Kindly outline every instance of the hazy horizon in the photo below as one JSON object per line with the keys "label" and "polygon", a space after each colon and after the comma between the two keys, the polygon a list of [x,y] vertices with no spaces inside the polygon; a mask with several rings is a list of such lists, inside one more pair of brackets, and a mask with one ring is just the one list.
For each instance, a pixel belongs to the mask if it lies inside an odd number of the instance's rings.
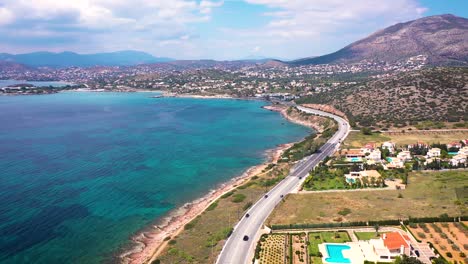
{"label": "hazy horizon", "polygon": [[272,0],[194,1],[190,0],[158,1],[139,0],[138,3],[121,1],[67,1],[58,4],[48,0],[17,2],[19,1],[7,0],[0,5],[0,32],[4,37],[0,45],[0,52],[5,53],[18,54],[42,51],[57,52],[70,51],[83,54],[131,50],[142,51],[157,57],[166,57],[176,59],[200,59],[235,60],[256,57],[276,58],[286,60],[322,55],[333,52],[378,30],[394,24],[428,16],[448,13],[463,17],[468,17],[468,2],[460,0],[454,0],[450,4],[432,0],[384,0],[377,2],[362,0],[350,2],[314,0],[300,0],[290,1]]}

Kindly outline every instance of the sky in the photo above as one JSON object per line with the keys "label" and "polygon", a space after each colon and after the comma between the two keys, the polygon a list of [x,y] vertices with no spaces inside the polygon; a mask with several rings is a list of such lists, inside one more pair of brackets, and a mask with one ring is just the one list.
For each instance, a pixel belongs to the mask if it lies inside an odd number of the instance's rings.
{"label": "sky", "polygon": [[38,51],[50,51],[54,52],[71,51],[82,53],[108,52],[122,50],[137,50],[147,52],[155,56],[179,59],[212,59],[225,60],[266,57],[286,60],[326,54],[337,50],[378,30],[399,22],[403,22],[426,16],[448,13],[468,18],[468,0],[462,0],[203,0],[11,0],[0,0],[0,53],[22,53]]}

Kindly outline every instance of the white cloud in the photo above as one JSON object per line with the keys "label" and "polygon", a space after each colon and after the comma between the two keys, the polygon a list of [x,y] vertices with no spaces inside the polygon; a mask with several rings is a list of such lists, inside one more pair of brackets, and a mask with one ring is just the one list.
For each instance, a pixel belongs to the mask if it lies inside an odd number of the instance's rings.
{"label": "white cloud", "polygon": [[0,26],[9,24],[10,23],[14,20],[14,16],[12,12],[9,10],[3,7],[0,7]]}
{"label": "white cloud", "polygon": [[[127,47],[127,42],[132,43],[131,39],[138,39],[146,41],[145,45],[132,48],[148,50],[149,46],[156,44],[160,41],[167,41],[173,39],[177,41],[189,41],[189,38],[183,36],[195,35],[193,27],[194,23],[201,23],[210,21],[213,9],[223,6],[223,1],[190,0],[62,0],[0,0],[0,35],[12,37],[19,37],[19,31],[22,37],[27,36],[27,31],[31,31],[31,41],[24,41],[24,45],[34,45],[34,37],[60,35],[65,36],[74,35],[78,41],[85,41],[94,45],[97,50],[106,50],[117,43],[121,43],[120,46]],[[50,49],[54,49],[54,41],[50,40]],[[12,40],[19,44],[20,38]]]}
{"label": "white cloud", "polygon": [[371,20],[372,23],[389,24],[419,17],[427,10],[422,7],[414,0],[381,0],[377,1],[361,0],[344,1],[340,0],[244,0],[249,3],[252,4],[264,5],[274,10],[274,11],[263,14],[272,18],[268,26],[260,31],[267,35],[288,38],[313,36],[317,36],[327,33],[348,28],[352,25],[359,27]]}

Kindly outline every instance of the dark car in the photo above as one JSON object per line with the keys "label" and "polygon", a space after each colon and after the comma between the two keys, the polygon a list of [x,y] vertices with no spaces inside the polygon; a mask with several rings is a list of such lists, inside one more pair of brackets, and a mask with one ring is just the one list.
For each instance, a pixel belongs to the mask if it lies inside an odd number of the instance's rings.
{"label": "dark car", "polygon": [[248,241],[249,238],[246,234],[243,238],[244,241]]}
{"label": "dark car", "polygon": [[281,195],[280,198],[283,198],[284,196],[285,195]]}
{"label": "dark car", "polygon": [[244,216],[247,218],[250,216],[248,213]]}
{"label": "dark car", "polygon": [[268,198],[268,195],[263,196],[266,198]]}
{"label": "dark car", "polygon": [[302,177],[299,177],[299,179],[302,179]]}
{"label": "dark car", "polygon": [[420,257],[420,254],[418,250],[415,250],[415,253],[417,257]]}

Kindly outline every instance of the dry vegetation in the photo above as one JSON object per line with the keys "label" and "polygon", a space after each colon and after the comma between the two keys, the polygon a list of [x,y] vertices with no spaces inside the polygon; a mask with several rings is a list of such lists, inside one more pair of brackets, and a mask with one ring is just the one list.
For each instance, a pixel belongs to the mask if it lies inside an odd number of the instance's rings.
{"label": "dry vegetation", "polygon": [[416,131],[408,133],[374,133],[371,135],[365,135],[359,132],[352,131],[348,136],[343,143],[344,148],[356,148],[364,146],[367,142],[374,142],[380,144],[386,141],[391,141],[395,143],[399,146],[405,146],[409,144],[413,144],[419,141],[422,141],[428,144],[438,143],[445,144],[456,141],[457,142],[463,139],[468,139],[468,131],[460,131],[440,132],[436,132]]}
{"label": "dry vegetation", "polygon": [[[468,68],[430,68],[423,70],[405,73],[392,77],[375,80],[349,87],[339,88],[331,92],[323,93],[310,97],[302,98],[298,103],[310,103],[329,104],[346,113],[351,122],[363,126],[371,126],[383,128],[414,126],[423,121],[458,122],[468,120]],[[438,127],[440,124],[433,123]]]}
{"label": "dry vegetation", "polygon": [[467,263],[468,259],[466,256],[466,252],[468,252],[468,230],[466,226],[461,223],[457,222],[455,223],[426,223],[412,224],[410,228],[413,234],[419,239],[423,241],[432,243],[439,252],[448,260],[452,262],[457,261],[460,263]]}
{"label": "dry vegetation", "polygon": [[412,172],[409,177],[409,184],[405,190],[380,190],[349,192],[315,193],[292,194],[287,196],[284,202],[279,205],[268,218],[267,223],[280,225],[289,224],[316,223],[347,222],[374,220],[386,220],[413,217],[421,217],[438,216],[445,213],[451,216],[464,215],[468,214],[468,197],[458,197],[456,190],[467,184],[468,171],[435,172]]}
{"label": "dry vegetation", "polygon": [[292,240],[292,263],[295,264],[302,264],[306,263],[306,260],[308,256],[307,253],[306,239],[307,237],[306,233],[303,233],[299,234],[292,234],[291,236]]}

